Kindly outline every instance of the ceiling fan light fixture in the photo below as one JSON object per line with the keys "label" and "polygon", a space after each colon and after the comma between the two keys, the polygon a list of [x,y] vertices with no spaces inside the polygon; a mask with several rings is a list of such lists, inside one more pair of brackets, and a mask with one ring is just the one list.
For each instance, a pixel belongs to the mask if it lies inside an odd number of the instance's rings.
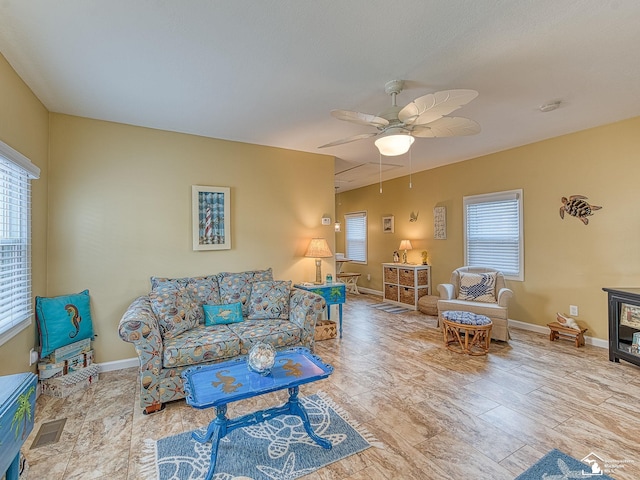
{"label": "ceiling fan light fixture", "polygon": [[374,142],[381,155],[390,156],[398,156],[407,153],[415,139],[411,135],[404,133],[393,133],[395,134],[386,135],[379,138]]}

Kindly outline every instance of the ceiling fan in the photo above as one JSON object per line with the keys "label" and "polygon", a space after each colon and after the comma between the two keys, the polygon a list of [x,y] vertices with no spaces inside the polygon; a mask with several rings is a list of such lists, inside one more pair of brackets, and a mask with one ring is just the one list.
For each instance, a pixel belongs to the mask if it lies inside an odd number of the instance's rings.
{"label": "ceiling fan", "polygon": [[377,132],[365,133],[352,136],[323,145],[317,148],[325,148],[373,137],[380,137],[374,142],[381,154],[387,156],[401,155],[407,152],[416,137],[430,138],[473,135],[480,132],[480,126],[474,121],[466,118],[446,116],[476,98],[478,94],[476,90],[458,89],[441,91],[419,97],[403,107],[396,106],[396,95],[402,91],[404,84],[403,80],[392,80],[385,85],[385,92],[392,96],[392,106],[377,115],[345,110],[332,110],[331,115],[338,119],[361,125],[376,127]]}

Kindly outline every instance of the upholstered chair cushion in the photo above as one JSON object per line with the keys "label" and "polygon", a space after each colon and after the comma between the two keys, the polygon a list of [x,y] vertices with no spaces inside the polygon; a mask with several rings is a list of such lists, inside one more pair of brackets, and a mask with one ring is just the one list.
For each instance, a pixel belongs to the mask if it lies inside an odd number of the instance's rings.
{"label": "upholstered chair cushion", "polygon": [[464,300],[491,303],[497,303],[495,292],[496,280],[496,272],[482,273],[465,273],[460,273],[460,284],[458,296],[458,300]]}

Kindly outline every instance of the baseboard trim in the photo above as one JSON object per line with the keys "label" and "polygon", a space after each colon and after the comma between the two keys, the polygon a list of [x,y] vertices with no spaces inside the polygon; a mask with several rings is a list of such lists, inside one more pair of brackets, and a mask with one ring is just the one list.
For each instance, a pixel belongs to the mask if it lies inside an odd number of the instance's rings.
{"label": "baseboard trim", "polygon": [[[515,320],[509,319],[509,325],[525,330],[548,335],[550,332],[548,327],[519,321]],[[608,341],[598,338],[587,336],[585,334],[585,343],[599,348],[607,348],[608,350],[609,345]]]}
{"label": "baseboard trim", "polygon": [[107,372],[112,371],[135,367],[139,367],[139,358],[130,358],[128,359],[99,363],[99,373]]}
{"label": "baseboard trim", "polygon": [[379,291],[363,287],[358,286],[358,291],[363,293],[375,295],[382,296],[382,291]]}

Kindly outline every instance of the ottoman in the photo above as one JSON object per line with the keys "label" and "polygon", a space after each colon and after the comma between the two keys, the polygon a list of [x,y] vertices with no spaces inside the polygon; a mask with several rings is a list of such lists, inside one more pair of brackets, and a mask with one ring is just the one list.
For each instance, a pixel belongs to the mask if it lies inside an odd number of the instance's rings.
{"label": "ottoman", "polygon": [[438,315],[438,311],[437,304],[440,297],[432,295],[425,295],[419,298],[418,305],[418,310],[423,313],[427,315],[436,316]]}
{"label": "ottoman", "polygon": [[491,335],[492,322],[487,316],[475,314],[471,312],[459,311],[445,311],[441,314],[444,342],[446,347],[453,352],[474,355],[485,355],[489,350]]}

